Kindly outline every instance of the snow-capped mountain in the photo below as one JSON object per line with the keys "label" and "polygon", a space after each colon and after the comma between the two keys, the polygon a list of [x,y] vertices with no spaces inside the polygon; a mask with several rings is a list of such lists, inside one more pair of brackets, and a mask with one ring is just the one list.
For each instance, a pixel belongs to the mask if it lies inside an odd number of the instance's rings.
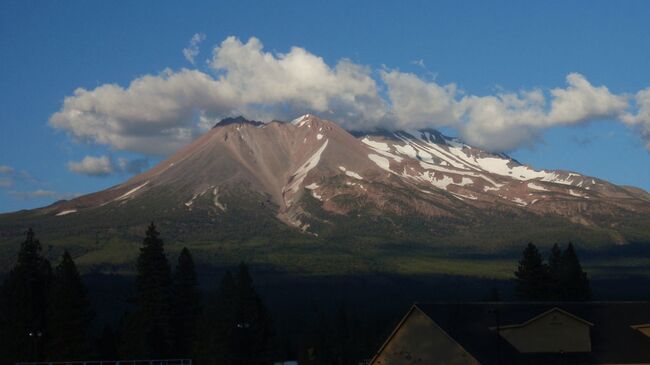
{"label": "snow-capped mountain", "polygon": [[525,239],[526,231],[552,232],[547,235],[575,233],[577,238],[598,235],[606,242],[619,243],[648,238],[649,232],[638,229],[650,223],[650,195],[641,189],[620,186],[574,172],[534,169],[503,154],[492,154],[430,130],[360,133],[350,133],[335,123],[309,114],[288,122],[275,121],[265,124],[238,118],[225,120],[154,168],[112,188],[32,211],[0,215],[0,237],[11,237],[25,225],[42,225],[45,229],[58,230],[79,226],[85,232],[113,227],[136,227],[152,220],[166,222],[183,239],[192,241],[201,231],[221,237],[262,236],[282,232],[324,239],[337,236],[371,236],[394,241],[458,240],[473,232],[491,232],[494,242]]}

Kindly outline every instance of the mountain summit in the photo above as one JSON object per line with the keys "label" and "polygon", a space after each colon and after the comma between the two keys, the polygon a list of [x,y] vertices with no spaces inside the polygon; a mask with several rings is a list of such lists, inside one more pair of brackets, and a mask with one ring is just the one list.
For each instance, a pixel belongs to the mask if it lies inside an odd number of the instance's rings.
{"label": "mountain summit", "polygon": [[59,232],[74,230],[74,235],[110,231],[117,227],[138,227],[152,220],[165,222],[180,240],[237,239],[284,234],[294,237],[316,237],[320,240],[348,239],[400,242],[457,242],[463,246],[476,246],[480,242],[469,242],[479,237],[483,244],[496,247],[534,236],[555,239],[587,240],[597,236],[599,242],[622,243],[649,238],[638,234],[639,228],[650,222],[650,195],[640,189],[619,186],[574,172],[534,169],[503,154],[492,154],[430,129],[392,132],[351,134],[335,123],[309,114],[288,122],[253,123],[241,117],[224,120],[196,140],[150,170],[112,188],[31,211],[0,215],[0,237],[13,237],[28,224]]}

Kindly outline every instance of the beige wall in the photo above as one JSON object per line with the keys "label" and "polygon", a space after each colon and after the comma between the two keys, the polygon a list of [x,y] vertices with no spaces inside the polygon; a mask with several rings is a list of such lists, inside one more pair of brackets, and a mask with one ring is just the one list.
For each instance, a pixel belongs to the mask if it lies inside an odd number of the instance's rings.
{"label": "beige wall", "polygon": [[370,365],[411,365],[415,364],[430,365],[440,364],[457,365],[478,365],[479,363],[422,312],[415,307],[406,318],[400,327]]}
{"label": "beige wall", "polygon": [[523,353],[540,352],[591,352],[590,327],[589,325],[577,319],[558,311],[553,311],[522,327],[501,329],[500,333],[502,337],[515,347],[518,351]]}
{"label": "beige wall", "polygon": [[633,326],[633,328],[634,328],[642,333],[647,336],[650,337],[650,325],[645,325],[641,326]]}

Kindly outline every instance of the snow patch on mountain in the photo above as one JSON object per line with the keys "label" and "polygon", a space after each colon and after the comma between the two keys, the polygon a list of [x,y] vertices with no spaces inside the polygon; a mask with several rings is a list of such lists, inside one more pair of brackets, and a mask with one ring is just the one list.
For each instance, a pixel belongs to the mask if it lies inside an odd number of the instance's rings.
{"label": "snow patch on mountain", "polygon": [[124,194],[120,196],[113,201],[116,201],[123,200],[127,198],[145,186],[150,182],[148,181],[130,190]]}
{"label": "snow patch on mountain", "polygon": [[549,190],[542,186],[534,183],[529,183],[527,184],[528,188],[535,190],[544,191],[549,191]]}
{"label": "snow patch on mountain", "polygon": [[353,171],[348,170],[343,166],[339,166],[339,169],[345,173],[346,175],[354,178],[359,180],[363,180],[363,177],[357,173]]}
{"label": "snow patch on mountain", "polygon": [[213,192],[213,203],[215,206],[216,207],[224,212],[226,211],[226,206],[219,201],[219,189],[218,187],[214,187]]}
{"label": "snow patch on mountain", "polygon": [[192,197],[189,201],[185,203],[185,207],[186,205],[189,209],[193,205],[194,201],[200,194],[201,193],[197,193],[192,196]]}
{"label": "snow patch on mountain", "polygon": [[370,140],[368,137],[364,137],[362,140],[363,143],[371,147],[376,150],[384,151],[385,152],[389,152],[391,151],[387,143],[378,142]]}
{"label": "snow patch on mountain", "polygon": [[574,189],[569,189],[569,192],[571,196],[578,197],[588,197],[585,195],[580,193],[573,190]]}
{"label": "snow patch on mountain", "polygon": [[301,127],[306,123],[307,119],[312,115],[308,114],[305,114],[295,119],[290,122],[293,125],[298,125],[296,126]]}
{"label": "snow patch on mountain", "polygon": [[293,179],[287,190],[293,192],[297,192],[303,181],[309,172],[311,170],[318,165],[322,154],[325,150],[328,144],[329,140],[325,140],[325,141],[319,149],[293,174]]}
{"label": "snow patch on mountain", "polygon": [[56,214],[56,216],[64,216],[69,214],[76,213],[77,211],[77,209],[71,209],[69,210],[64,210]]}
{"label": "snow patch on mountain", "polygon": [[371,160],[378,166],[383,169],[392,173],[394,172],[390,169],[390,167],[389,160],[384,157],[377,155],[373,154],[369,154],[368,157]]}

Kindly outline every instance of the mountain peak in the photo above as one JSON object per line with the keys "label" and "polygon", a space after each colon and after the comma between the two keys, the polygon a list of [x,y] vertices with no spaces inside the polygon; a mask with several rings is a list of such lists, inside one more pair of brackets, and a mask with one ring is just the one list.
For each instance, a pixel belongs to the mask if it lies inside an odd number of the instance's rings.
{"label": "mountain peak", "polygon": [[225,118],[220,121],[212,127],[213,129],[217,127],[223,127],[228,125],[239,124],[249,124],[255,126],[259,126],[264,124],[265,123],[259,121],[249,120],[245,118],[242,116],[238,116],[236,117],[231,117]]}

